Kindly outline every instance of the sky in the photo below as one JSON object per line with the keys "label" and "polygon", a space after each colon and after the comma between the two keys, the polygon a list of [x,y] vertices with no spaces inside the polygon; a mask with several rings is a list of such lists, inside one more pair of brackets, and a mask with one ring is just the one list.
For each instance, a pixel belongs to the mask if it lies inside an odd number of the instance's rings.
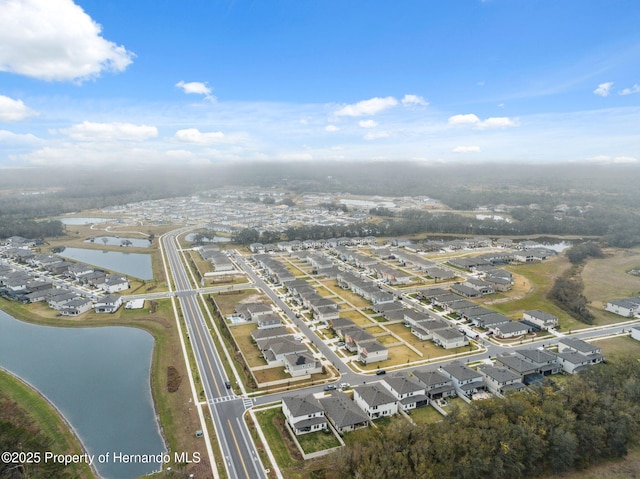
{"label": "sky", "polygon": [[0,167],[146,165],[203,165],[223,162],[419,160],[428,163],[538,163],[561,162],[635,163],[640,162],[640,1],[632,0],[347,0],[0,0]]}

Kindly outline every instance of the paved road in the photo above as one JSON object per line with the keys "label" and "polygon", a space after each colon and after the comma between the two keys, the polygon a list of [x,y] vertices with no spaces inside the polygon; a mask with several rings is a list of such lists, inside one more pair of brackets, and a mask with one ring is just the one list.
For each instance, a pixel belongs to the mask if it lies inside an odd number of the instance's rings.
{"label": "paved road", "polygon": [[194,288],[188,277],[176,238],[179,232],[173,232],[162,237],[163,247],[168,260],[176,291],[193,349],[197,367],[202,383],[205,397],[213,419],[217,439],[223,454],[228,476],[232,478],[266,478],[264,470],[246,425],[242,418],[245,411],[245,403],[242,398],[236,396],[224,385],[228,380],[199,303],[200,295]]}
{"label": "paved road", "polygon": [[[246,406],[251,407],[251,401],[241,399],[229,393],[223,385],[227,379],[197,301],[200,293],[190,284],[176,245],[175,235],[165,237],[164,242],[177,290],[196,356],[197,363],[204,385],[207,400],[214,418],[215,428],[225,456],[225,461],[230,477],[266,477],[242,417]],[[235,262],[247,275],[252,281],[248,284],[243,284],[242,289],[250,286],[258,288],[265,292],[270,298],[289,318],[326,358],[333,363],[341,374],[339,381],[356,385],[379,379],[374,375],[357,373],[344,364],[341,358],[325,343],[314,332],[272,289],[246,262],[244,258],[235,252],[230,252]],[[549,346],[558,343],[560,336],[511,346],[498,345],[485,338],[478,339],[486,350],[462,358],[463,361],[476,361],[495,357],[500,354],[522,348]],[[588,339],[605,335],[613,335],[629,329],[629,324],[610,326],[572,334],[573,338]],[[256,398],[252,404],[261,405],[277,401],[293,392],[289,391],[269,394]],[[435,368],[454,360],[449,358],[441,361],[433,361],[426,365],[409,367],[402,370],[411,371],[420,368]],[[305,393],[322,391],[324,384],[303,389]]]}

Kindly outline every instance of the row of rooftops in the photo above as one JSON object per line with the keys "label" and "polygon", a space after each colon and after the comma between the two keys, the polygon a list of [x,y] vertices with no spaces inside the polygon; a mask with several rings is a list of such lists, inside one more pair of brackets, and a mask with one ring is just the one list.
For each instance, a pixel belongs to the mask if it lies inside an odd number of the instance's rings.
{"label": "row of rooftops", "polygon": [[[545,375],[559,372],[562,368],[557,359],[568,353],[557,353],[544,349],[520,349],[512,353],[498,356],[494,364],[481,364],[475,369],[456,360],[437,369],[418,369],[409,374],[401,372],[387,375],[380,381],[354,387],[354,397],[360,401],[351,400],[345,393],[337,391],[327,396],[317,398],[310,394],[286,396],[282,400],[289,413],[291,418],[314,418],[315,424],[319,421],[318,417],[326,416],[339,431],[352,427],[366,425],[371,418],[356,403],[363,403],[369,408],[376,408],[395,403],[403,407],[410,404],[414,407],[436,399],[456,395],[470,395],[477,390],[487,390],[502,395],[512,391],[524,389],[525,377],[533,375]],[[599,354],[599,348],[578,339],[564,338],[560,343],[574,354],[582,356]],[[296,427],[306,426],[297,422]]]}

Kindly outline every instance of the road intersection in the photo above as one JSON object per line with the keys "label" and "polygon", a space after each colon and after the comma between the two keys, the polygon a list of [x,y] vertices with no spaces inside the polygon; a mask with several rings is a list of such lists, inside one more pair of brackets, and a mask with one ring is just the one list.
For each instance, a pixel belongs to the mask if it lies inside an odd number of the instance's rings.
{"label": "road intersection", "polygon": [[[185,230],[177,230],[162,237],[162,243],[176,289],[168,294],[176,296],[180,304],[193,350],[198,371],[202,381],[204,398],[197,398],[210,409],[217,438],[228,476],[232,478],[266,478],[265,466],[261,462],[247,426],[243,418],[248,408],[279,402],[284,396],[291,395],[291,391],[281,391],[251,398],[245,394],[238,396],[225,386],[229,380],[211,335],[215,325],[210,317],[210,325],[201,311],[206,310],[204,294],[233,289],[255,288],[263,291],[284,314],[314,346],[323,358],[334,366],[339,375],[334,378],[334,382],[356,385],[375,380],[375,372],[361,373],[348,366],[332,347],[319,338],[313,330],[253,269],[238,252],[230,250],[229,254],[235,263],[249,278],[249,282],[238,285],[202,289],[197,287],[197,280],[189,277],[177,238]],[[519,344],[504,345],[491,340],[484,334],[477,336],[479,350],[465,355],[462,360],[475,362],[484,361],[521,348],[546,347],[556,344],[566,334],[558,333],[550,337],[523,341]],[[588,340],[605,337],[614,337],[625,334],[636,320],[600,327],[590,328],[571,333],[570,337]],[[459,358],[448,356],[412,364],[401,369],[407,372],[426,367],[435,368]],[[304,388],[304,393],[320,393],[327,384],[322,384]]]}

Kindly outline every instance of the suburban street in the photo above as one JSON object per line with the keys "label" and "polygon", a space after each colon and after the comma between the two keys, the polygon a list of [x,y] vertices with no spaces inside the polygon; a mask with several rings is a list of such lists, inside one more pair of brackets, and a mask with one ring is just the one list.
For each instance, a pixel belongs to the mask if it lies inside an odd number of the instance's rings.
{"label": "suburban street", "polygon": [[204,391],[205,398],[213,419],[216,437],[223,455],[228,476],[232,478],[245,478],[249,479],[266,477],[262,464],[243,418],[246,409],[244,400],[236,396],[225,386],[228,379],[213,341],[199,302],[200,295],[190,281],[182,259],[177,240],[179,231],[168,234],[162,238],[163,246],[175,285],[175,292],[181,307]]}
{"label": "suburban street", "polygon": [[[227,377],[199,302],[203,294],[234,289],[256,288],[264,292],[272,301],[328,361],[332,363],[340,375],[334,383],[347,383],[353,386],[379,379],[372,373],[358,373],[345,364],[332,348],[319,338],[316,334],[254,270],[237,251],[228,252],[234,262],[248,276],[248,282],[234,285],[200,289],[189,278],[177,239],[181,230],[163,236],[162,241],[176,289],[170,293],[178,298],[183,312],[204,390],[205,400],[211,412],[217,436],[229,476],[235,478],[260,478],[266,475],[243,417],[247,408],[278,402],[293,391],[281,391],[256,397],[252,399],[238,397],[226,387]],[[440,360],[436,359],[420,365],[411,365],[401,370],[408,372],[424,368],[433,369],[457,359],[464,362],[481,361],[522,348],[538,348],[556,344],[565,334],[559,333],[551,337],[509,345],[497,344],[483,333],[476,338],[482,349],[477,352],[457,358],[446,357]],[[624,333],[636,320],[597,328],[586,329],[570,334],[570,337],[588,340],[597,337],[613,336]],[[323,383],[302,389],[296,392],[316,393],[322,391],[327,383]]]}

